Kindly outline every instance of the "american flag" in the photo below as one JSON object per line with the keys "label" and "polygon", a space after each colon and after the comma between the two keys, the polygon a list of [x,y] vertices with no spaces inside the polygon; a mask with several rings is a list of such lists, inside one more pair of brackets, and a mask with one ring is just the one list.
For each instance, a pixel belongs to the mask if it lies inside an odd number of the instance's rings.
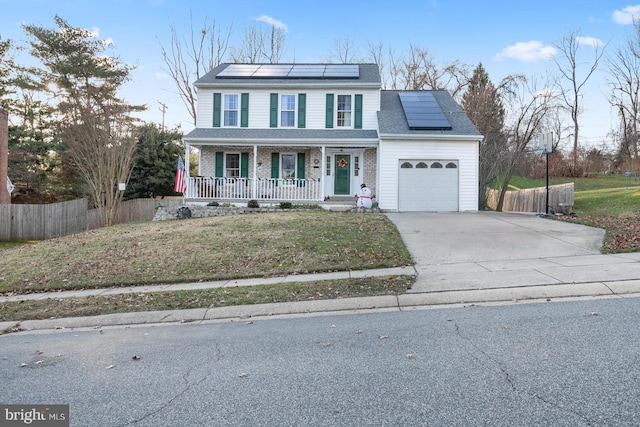
{"label": "american flag", "polygon": [[179,156],[177,166],[175,179],[174,190],[176,192],[185,193],[187,189],[186,186],[184,176],[185,167],[181,156]]}

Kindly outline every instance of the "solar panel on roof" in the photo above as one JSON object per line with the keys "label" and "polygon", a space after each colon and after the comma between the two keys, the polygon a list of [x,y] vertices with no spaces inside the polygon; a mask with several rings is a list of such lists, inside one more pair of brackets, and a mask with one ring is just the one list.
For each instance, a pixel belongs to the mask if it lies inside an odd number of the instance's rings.
{"label": "solar panel on roof", "polygon": [[399,97],[410,129],[423,130],[451,130],[452,128],[445,114],[431,92],[400,92]]}
{"label": "solar panel on roof", "polygon": [[252,77],[257,78],[359,78],[359,66],[352,64],[331,64],[327,65],[323,64],[230,64],[216,76],[220,78],[248,78]]}
{"label": "solar panel on roof", "polygon": [[222,71],[217,75],[220,77],[235,77],[240,76],[244,77],[251,76],[259,67],[259,65],[253,64],[230,64]]}

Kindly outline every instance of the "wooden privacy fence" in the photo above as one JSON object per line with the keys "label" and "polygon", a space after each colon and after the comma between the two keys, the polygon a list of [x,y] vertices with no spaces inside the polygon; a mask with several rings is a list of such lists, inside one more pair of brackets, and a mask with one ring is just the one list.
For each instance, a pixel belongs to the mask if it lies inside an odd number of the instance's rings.
{"label": "wooden privacy fence", "polygon": [[[71,201],[42,205],[0,204],[0,240],[5,241],[32,240],[43,240],[85,231],[100,227],[99,214],[96,208],[89,210],[85,198]],[[123,202],[114,220],[114,224],[136,221],[143,221],[153,219],[157,207],[182,204],[182,200],[136,199]]]}
{"label": "wooden privacy fence", "polygon": [[[546,209],[546,187],[537,187],[539,188],[526,189],[515,191],[506,191],[502,210],[512,212],[532,212],[545,213]],[[572,183],[549,186],[549,207],[557,212],[569,213],[574,203],[574,184]],[[487,189],[487,205],[492,209],[496,209],[498,203],[500,192],[499,190]]]}

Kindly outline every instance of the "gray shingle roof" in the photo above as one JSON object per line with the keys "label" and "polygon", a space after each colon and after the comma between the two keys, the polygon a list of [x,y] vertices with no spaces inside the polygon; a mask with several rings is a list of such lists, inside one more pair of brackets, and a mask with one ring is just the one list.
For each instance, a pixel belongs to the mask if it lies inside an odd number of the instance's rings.
{"label": "gray shingle roof", "polygon": [[373,130],[337,129],[279,129],[281,128],[267,129],[237,128],[196,128],[183,137],[184,140],[190,143],[203,142],[206,140],[224,140],[231,142],[242,140],[248,141],[261,140],[306,141],[307,140],[343,140],[347,142],[350,140],[370,140],[371,143],[377,143],[378,139],[377,131]]}
{"label": "gray shingle roof", "polygon": [[430,91],[434,96],[452,127],[452,130],[414,130],[409,128],[399,96],[400,91],[394,90],[383,90],[381,93],[381,111],[378,112],[378,122],[380,135],[440,135],[463,136],[477,136],[480,140],[482,137],[460,106],[446,90],[436,90]]}
{"label": "gray shingle roof", "polygon": [[[257,84],[267,87],[274,86],[324,85],[328,86],[335,85],[372,86],[377,87],[381,87],[381,80],[377,64],[352,64],[359,66],[359,78],[355,79],[351,78],[264,78],[257,77],[245,78],[217,78],[218,74],[231,64],[223,63],[213,69],[195,82],[193,86],[200,87],[218,87],[231,86],[235,87],[245,85],[255,86]],[[312,64],[315,65],[336,65],[334,64]],[[295,64],[298,65],[306,65],[304,64]]]}

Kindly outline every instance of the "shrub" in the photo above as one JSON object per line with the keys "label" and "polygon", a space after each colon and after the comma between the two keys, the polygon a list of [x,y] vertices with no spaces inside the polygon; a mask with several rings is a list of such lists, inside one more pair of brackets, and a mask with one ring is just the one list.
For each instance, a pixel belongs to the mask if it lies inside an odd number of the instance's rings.
{"label": "shrub", "polygon": [[210,202],[206,205],[209,206],[217,207],[219,206],[219,202],[215,201],[211,201],[213,202]]}
{"label": "shrub", "polygon": [[253,199],[248,201],[247,206],[249,208],[258,208],[260,207],[258,201]]}
{"label": "shrub", "polygon": [[280,209],[291,209],[292,207],[292,203],[290,202],[280,202],[280,206],[279,204]]}

